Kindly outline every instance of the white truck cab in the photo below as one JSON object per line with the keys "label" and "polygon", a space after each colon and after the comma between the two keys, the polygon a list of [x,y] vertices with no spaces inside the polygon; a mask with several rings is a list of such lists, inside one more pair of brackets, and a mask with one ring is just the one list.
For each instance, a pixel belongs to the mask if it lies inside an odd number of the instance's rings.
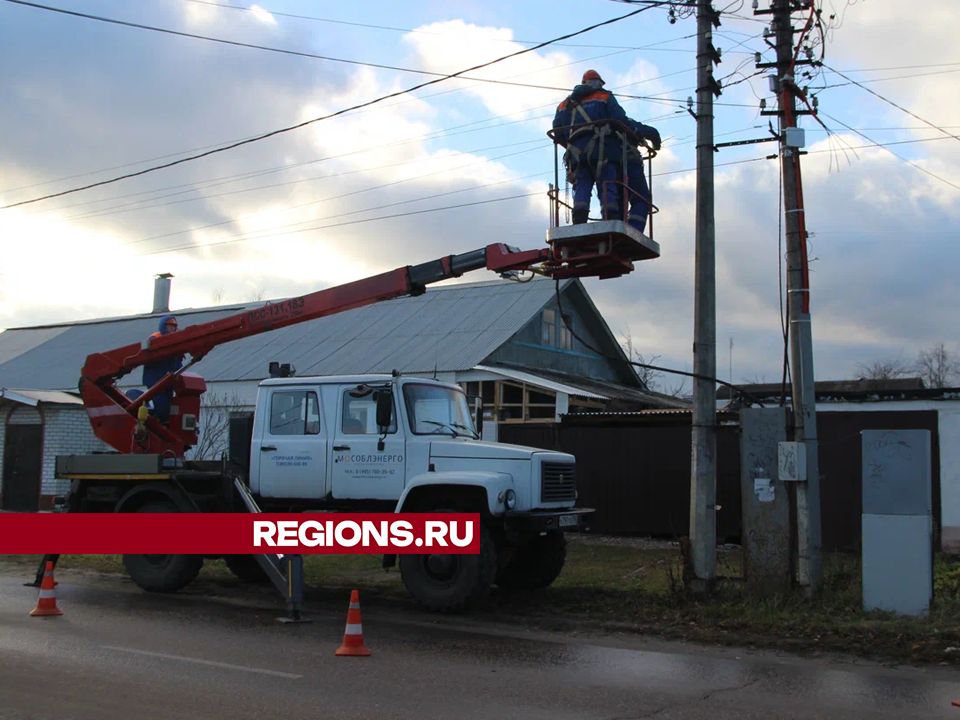
{"label": "white truck cab", "polygon": [[[467,396],[458,385],[413,376],[365,375],[359,376],[270,378],[260,384],[251,432],[248,485],[261,506],[296,506],[309,510],[422,512],[439,511],[480,512],[483,522],[480,556],[401,555],[399,563],[404,582],[421,603],[434,610],[459,610],[477,601],[493,583],[514,588],[546,587],[560,574],[565,556],[564,530],[579,528],[581,517],[592,510],[577,508],[576,465],[573,455],[481,440]],[[387,556],[384,567],[395,565],[396,558]]]}

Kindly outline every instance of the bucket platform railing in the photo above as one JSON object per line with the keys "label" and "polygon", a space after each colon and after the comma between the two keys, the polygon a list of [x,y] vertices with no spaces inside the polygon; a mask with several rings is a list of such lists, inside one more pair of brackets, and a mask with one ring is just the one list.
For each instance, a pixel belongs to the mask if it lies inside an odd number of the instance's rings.
{"label": "bucket platform railing", "polygon": [[[554,143],[554,181],[548,192],[550,203],[550,227],[547,233],[547,241],[552,247],[557,258],[567,262],[576,261],[604,267],[599,273],[600,278],[615,277],[631,271],[635,261],[654,259],[660,256],[660,247],[653,239],[653,215],[659,212],[651,197],[644,198],[649,206],[648,222],[649,234],[642,233],[627,222],[631,197],[644,197],[630,187],[628,174],[629,148],[631,144],[638,151],[649,172],[648,190],[652,191],[652,160],[656,152],[625,125],[617,120],[601,120],[552,129],[546,133]],[[621,151],[619,158],[607,158],[619,167],[617,180],[604,181],[601,186],[604,197],[611,185],[617,186],[619,213],[611,215],[601,202],[601,217],[581,224],[560,225],[561,207],[569,211],[573,208],[560,197],[561,142],[556,138],[559,131],[581,130],[594,126],[608,126],[613,130],[612,137],[618,140]],[[564,167],[564,178],[569,182],[570,178]]]}

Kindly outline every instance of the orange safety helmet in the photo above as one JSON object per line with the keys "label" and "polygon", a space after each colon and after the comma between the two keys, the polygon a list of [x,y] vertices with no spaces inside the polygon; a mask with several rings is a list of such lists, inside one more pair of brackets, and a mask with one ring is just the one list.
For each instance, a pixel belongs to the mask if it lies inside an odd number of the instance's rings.
{"label": "orange safety helmet", "polygon": [[600,75],[596,71],[591,69],[585,72],[582,77],[582,84],[586,84],[592,80],[596,80],[603,84],[604,82]]}

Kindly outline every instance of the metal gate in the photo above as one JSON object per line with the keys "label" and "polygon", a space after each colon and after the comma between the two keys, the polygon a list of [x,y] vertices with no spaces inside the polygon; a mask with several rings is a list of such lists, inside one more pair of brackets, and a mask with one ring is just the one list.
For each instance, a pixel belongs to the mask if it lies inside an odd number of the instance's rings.
{"label": "metal gate", "polygon": [[37,512],[39,508],[39,499],[41,487],[43,425],[9,425],[6,429],[3,459],[2,499],[2,509],[23,512]]}

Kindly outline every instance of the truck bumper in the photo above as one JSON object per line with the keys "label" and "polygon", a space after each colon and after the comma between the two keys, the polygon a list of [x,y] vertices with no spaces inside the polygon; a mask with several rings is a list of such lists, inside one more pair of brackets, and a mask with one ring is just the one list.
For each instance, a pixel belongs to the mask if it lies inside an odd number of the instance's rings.
{"label": "truck bumper", "polygon": [[583,528],[583,517],[596,511],[591,508],[572,508],[560,510],[550,510],[509,513],[504,514],[504,528],[508,537],[512,541],[524,541],[534,535],[555,530],[577,530]]}

